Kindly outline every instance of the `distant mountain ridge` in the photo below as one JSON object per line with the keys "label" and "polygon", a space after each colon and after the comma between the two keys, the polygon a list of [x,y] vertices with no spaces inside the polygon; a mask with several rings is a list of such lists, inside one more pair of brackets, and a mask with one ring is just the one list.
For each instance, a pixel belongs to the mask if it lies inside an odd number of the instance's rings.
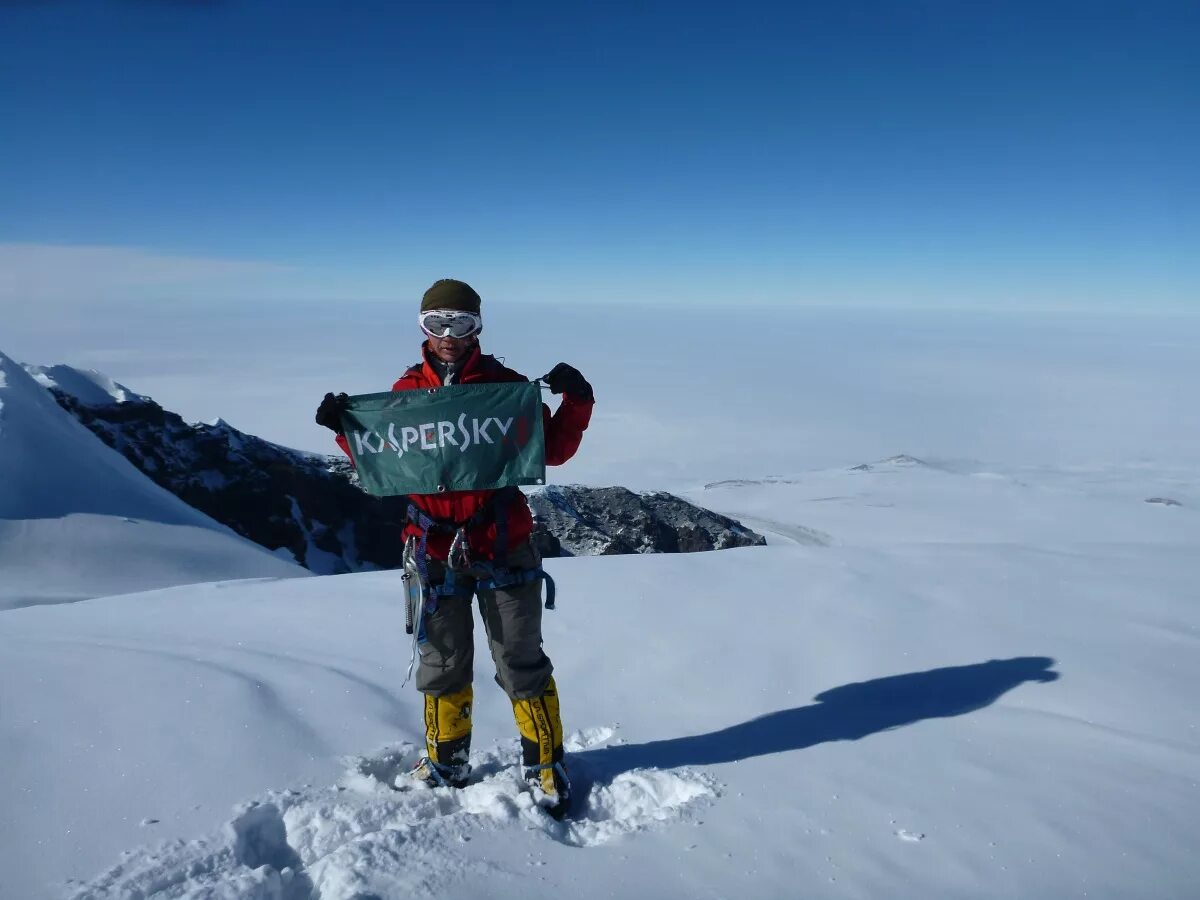
{"label": "distant mountain ridge", "polygon": [[[178,415],[98,373],[61,367],[29,367],[66,411],[158,485],[252,541],[272,550],[281,548],[317,575],[398,567],[401,562],[400,533],[407,515],[405,498],[376,498],[359,489],[353,466],[342,456],[311,454],[276,445],[222,422],[188,424]],[[729,519],[666,493],[638,494],[620,487],[594,488],[571,486],[532,491],[529,499],[535,518],[534,540],[543,556],[688,552],[765,544],[765,538]]]}

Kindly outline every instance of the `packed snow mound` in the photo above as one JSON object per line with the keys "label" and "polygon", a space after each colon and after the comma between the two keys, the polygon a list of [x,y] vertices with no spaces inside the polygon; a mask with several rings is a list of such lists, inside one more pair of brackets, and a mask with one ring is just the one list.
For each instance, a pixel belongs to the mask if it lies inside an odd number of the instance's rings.
{"label": "packed snow mound", "polygon": [[101,372],[90,369],[79,369],[65,365],[41,366],[25,364],[24,368],[42,387],[61,391],[90,406],[104,406],[132,401],[149,401],[148,397],[138,394]]}
{"label": "packed snow mound", "polygon": [[62,410],[50,393],[19,365],[0,352],[0,572],[0,609],[50,602],[60,602],[203,581],[305,574],[296,566],[252,544],[154,484]]}
{"label": "packed snow mound", "polygon": [[[495,880],[497,862],[474,858],[470,851],[471,840],[513,828],[538,833],[542,839],[577,849],[604,845],[632,833],[688,817],[719,793],[712,777],[696,771],[645,769],[610,773],[577,761],[572,774],[577,797],[571,816],[558,823],[537,806],[512,761],[520,754],[516,746],[497,748],[475,755],[476,777],[465,789],[431,788],[412,782],[409,772],[424,751],[412,743],[400,743],[366,756],[347,758],[345,775],[331,786],[272,792],[235,808],[233,817],[218,831],[199,838],[169,842],[134,853],[87,883],[71,885],[72,900],[150,896],[170,884],[170,896],[352,900],[357,898],[438,895],[452,885]],[[593,728],[567,737],[567,750],[575,754],[598,745],[615,733],[613,728]],[[509,862],[510,877],[526,877],[530,862],[519,858]]]}

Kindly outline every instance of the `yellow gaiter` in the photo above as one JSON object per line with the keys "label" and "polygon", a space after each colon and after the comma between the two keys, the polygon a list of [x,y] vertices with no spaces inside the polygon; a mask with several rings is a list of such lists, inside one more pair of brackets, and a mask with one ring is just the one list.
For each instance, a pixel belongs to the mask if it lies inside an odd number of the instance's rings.
{"label": "yellow gaiter", "polygon": [[552,677],[543,694],[537,698],[513,700],[514,715],[521,738],[523,764],[527,767],[546,766],[538,773],[547,794],[557,794],[551,765],[563,759],[563,734],[556,685]]}
{"label": "yellow gaiter", "polygon": [[425,695],[425,720],[427,751],[429,758],[441,765],[452,766],[468,763],[471,737],[473,689],[470,684],[459,692],[438,697]]}

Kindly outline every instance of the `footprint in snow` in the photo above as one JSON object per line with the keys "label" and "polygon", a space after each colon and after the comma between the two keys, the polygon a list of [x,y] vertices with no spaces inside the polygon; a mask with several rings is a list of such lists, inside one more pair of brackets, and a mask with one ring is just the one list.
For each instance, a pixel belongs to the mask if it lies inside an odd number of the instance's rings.
{"label": "footprint in snow", "polygon": [[182,896],[194,895],[293,900],[319,895],[324,900],[348,900],[353,897],[434,894],[451,883],[490,878],[510,864],[501,859],[488,860],[466,852],[473,832],[518,827],[522,833],[531,829],[556,842],[575,847],[597,847],[637,831],[682,818],[717,794],[712,778],[693,770],[636,769],[615,774],[591,771],[589,765],[569,755],[614,740],[616,727],[596,727],[573,733],[565,742],[575,798],[571,816],[557,823],[538,807],[520,775],[518,742],[512,741],[472,755],[473,781],[464,789],[418,787],[398,792],[393,786],[415,763],[423,749],[408,743],[389,746],[371,755],[347,759],[344,774],[335,785],[271,793],[235,811],[235,817],[220,832],[190,841],[175,841],[133,853],[86,885],[72,885],[74,899],[91,900],[146,895],[167,882]]}

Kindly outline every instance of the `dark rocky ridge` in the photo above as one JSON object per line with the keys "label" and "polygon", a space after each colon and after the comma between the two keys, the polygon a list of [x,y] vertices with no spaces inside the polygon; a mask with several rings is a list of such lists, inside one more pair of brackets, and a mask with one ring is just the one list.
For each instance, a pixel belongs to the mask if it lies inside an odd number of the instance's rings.
{"label": "dark rocky ridge", "polygon": [[702,508],[669,493],[661,492],[635,493],[623,487],[589,488],[577,486],[550,486],[530,494],[529,502],[535,517],[535,538],[544,556],[695,552],[765,544],[765,539],[734,520]]}
{"label": "dark rocky ridge", "polygon": [[133,400],[101,406],[84,405],[71,395],[54,390],[56,400],[90,430],[160,486],[245,537],[269,549],[284,549],[303,565],[322,574],[399,566],[401,549],[395,538],[403,524],[405,505],[401,500],[379,500],[358,488],[353,468],[345,458],[303,453],[276,445],[222,423],[189,425],[181,417],[148,400]]}
{"label": "dark rocky ridge", "polygon": [[[245,537],[269,549],[287,553],[315,573],[329,574],[400,566],[401,545],[398,538],[408,505],[403,497],[379,499],[359,489],[353,467],[344,457],[302,453],[245,433],[219,420],[212,424],[190,424],[146,397],[91,406],[60,390],[52,391],[58,403],[160,486]],[[735,522],[666,493],[636,494],[623,488],[571,487],[548,487],[529,496],[535,519],[534,539],[544,556],[687,552],[764,544],[766,539]]]}

